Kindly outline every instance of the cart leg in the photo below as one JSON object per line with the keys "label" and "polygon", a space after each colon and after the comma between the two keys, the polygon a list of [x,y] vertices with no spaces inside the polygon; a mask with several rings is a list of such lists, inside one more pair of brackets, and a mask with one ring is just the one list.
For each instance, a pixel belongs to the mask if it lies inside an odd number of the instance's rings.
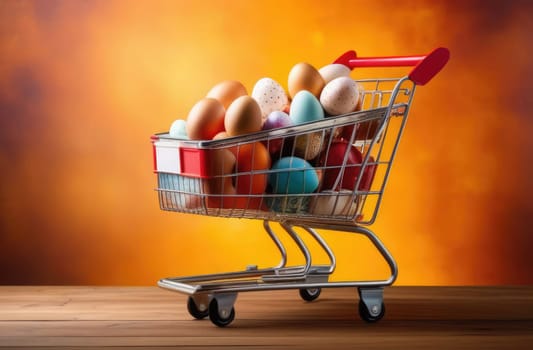
{"label": "cart leg", "polygon": [[235,315],[234,304],[237,297],[237,292],[233,293],[219,293],[213,294],[212,299],[209,304],[209,317],[212,322],[216,325],[220,327],[224,327],[230,324],[234,319]]}
{"label": "cart leg", "polygon": [[317,272],[329,274],[333,273],[336,267],[336,259],[334,254],[330,247],[328,246],[326,242],[315,230],[308,226],[300,226],[304,229],[310,234],[326,253],[327,254],[330,261],[330,265],[325,267],[327,268],[325,269],[321,269]]}
{"label": "cart leg", "polygon": [[284,246],[276,235],[271,228],[268,220],[264,220],[263,222],[263,226],[265,230],[268,234],[280,252],[281,256],[281,260],[279,264],[275,267],[275,269],[279,269],[285,267],[287,262],[287,254],[286,250]]}
{"label": "cart leg", "polygon": [[385,315],[385,310],[383,300],[383,288],[365,288],[359,287],[358,291],[360,299],[359,302],[359,313],[361,318],[369,323],[379,321]]}
{"label": "cart leg", "polygon": [[266,275],[262,276],[263,281],[267,282],[270,281],[287,281],[301,279],[305,279],[306,275],[309,271],[311,266],[311,256],[310,252],[303,241],[299,236],[293,229],[292,225],[281,222],[280,224],[283,228],[289,235],[296,244],[305,258],[305,265],[296,267],[290,269],[290,271],[277,270],[274,275]]}
{"label": "cart leg", "polygon": [[394,283],[397,277],[398,273],[398,268],[396,263],[392,255],[381,241],[370,229],[361,226],[339,225],[317,224],[313,224],[313,228],[320,229],[332,230],[348,232],[357,234],[361,234],[368,238],[381,255],[388,265],[390,269],[391,273],[388,279],[383,281],[379,281],[379,286],[388,286]]}

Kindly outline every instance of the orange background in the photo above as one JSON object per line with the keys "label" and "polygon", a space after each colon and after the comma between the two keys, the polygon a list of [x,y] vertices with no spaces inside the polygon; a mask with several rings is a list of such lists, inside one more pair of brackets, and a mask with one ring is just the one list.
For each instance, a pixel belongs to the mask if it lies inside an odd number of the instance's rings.
{"label": "orange background", "polygon": [[[533,217],[532,186],[533,119],[530,112],[533,4],[528,1],[198,1],[3,1],[0,5],[0,284],[90,284],[153,285],[158,278],[245,268],[246,264],[273,265],[279,258],[258,221],[214,218],[159,211],[152,168],[150,134],[167,130],[174,119],[185,118],[191,106],[215,84],[224,79],[241,80],[250,92],[256,80],[267,75],[286,86],[288,71],[296,63],[304,60],[320,68],[350,48],[364,56],[423,54],[440,45],[451,50],[450,64],[429,84],[418,89],[377,222],[373,227],[399,263],[400,273],[397,284],[442,285],[532,284],[531,257]],[[386,274],[386,268],[366,242],[352,235],[324,232],[339,258],[335,279],[376,278]],[[388,76],[398,71],[354,70],[353,77]]]}

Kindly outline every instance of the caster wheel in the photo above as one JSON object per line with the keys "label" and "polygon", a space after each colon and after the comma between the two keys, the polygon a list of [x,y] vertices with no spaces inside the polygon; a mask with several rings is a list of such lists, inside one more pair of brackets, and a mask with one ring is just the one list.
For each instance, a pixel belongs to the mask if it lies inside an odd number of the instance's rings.
{"label": "caster wheel", "polygon": [[231,310],[228,315],[220,315],[218,308],[218,304],[217,299],[213,298],[209,305],[209,317],[212,323],[220,327],[224,327],[228,325],[233,321],[235,316],[235,311],[233,306]]}
{"label": "caster wheel", "polygon": [[302,299],[306,301],[313,301],[318,298],[321,293],[321,288],[301,288],[303,289],[299,289],[299,293]]}
{"label": "caster wheel", "polygon": [[365,303],[361,300],[359,302],[359,314],[361,318],[365,321],[369,323],[373,323],[378,321],[384,317],[385,313],[385,307],[383,303],[381,305],[381,309],[379,313],[375,315],[375,312],[371,312],[367,307]]}
{"label": "caster wheel", "polygon": [[196,303],[192,297],[189,297],[188,300],[187,305],[187,309],[190,315],[194,317],[196,319],[202,319],[206,318],[209,314],[209,309],[205,304],[204,306],[204,310],[200,309],[196,304]]}

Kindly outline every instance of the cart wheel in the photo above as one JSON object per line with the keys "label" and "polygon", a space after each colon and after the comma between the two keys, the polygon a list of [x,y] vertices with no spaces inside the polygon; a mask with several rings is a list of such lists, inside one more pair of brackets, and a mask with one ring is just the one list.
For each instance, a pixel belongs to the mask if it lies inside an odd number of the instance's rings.
{"label": "cart wheel", "polygon": [[361,318],[365,321],[369,323],[373,323],[378,321],[384,317],[385,313],[385,308],[384,303],[381,303],[381,310],[376,314],[375,312],[371,312],[366,305],[361,299],[359,302],[359,314]]}
{"label": "cart wheel", "polygon": [[209,315],[209,309],[207,306],[203,305],[205,309],[203,310],[196,305],[196,303],[192,297],[189,297],[188,300],[187,305],[187,309],[190,315],[194,317],[196,319],[203,319]]}
{"label": "cart wheel", "polygon": [[300,290],[299,288],[299,293],[302,299],[309,302],[313,301],[318,298],[321,293],[321,288],[301,288]]}
{"label": "cart wheel", "polygon": [[228,315],[220,315],[216,298],[213,298],[209,305],[209,317],[212,323],[220,327],[224,327],[228,325],[233,321],[235,316],[235,311],[233,306],[231,310]]}

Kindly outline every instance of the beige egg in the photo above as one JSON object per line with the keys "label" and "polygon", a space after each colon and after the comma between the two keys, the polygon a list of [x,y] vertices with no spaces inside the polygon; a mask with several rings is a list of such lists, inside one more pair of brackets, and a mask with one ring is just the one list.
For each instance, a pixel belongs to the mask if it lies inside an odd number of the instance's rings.
{"label": "beige egg", "polygon": [[355,109],[355,111],[359,111],[363,109],[364,97],[364,89],[362,84],[360,83],[356,83],[359,94],[358,102],[357,103]]}
{"label": "beige egg", "polygon": [[322,132],[309,133],[311,134],[300,135],[295,138],[294,145],[294,152],[295,156],[303,158],[309,160],[316,158],[320,153],[322,149],[323,145],[322,138]]}
{"label": "beige egg", "polygon": [[204,98],[195,104],[190,111],[187,118],[186,127],[187,136],[192,140],[210,140],[218,133],[224,130],[224,119],[225,111],[223,106],[218,100],[211,98]]}
{"label": "beige egg", "polygon": [[339,192],[326,190],[321,192],[316,196],[313,197],[311,204],[311,212],[316,215],[338,216],[343,215],[353,215],[353,196],[352,191],[343,190]]}
{"label": "beige egg", "polygon": [[226,115],[224,119],[224,124],[227,135],[231,137],[260,131],[262,127],[262,115],[261,110],[257,102],[251,96],[240,96],[230,105],[226,112]]}
{"label": "beige egg", "polygon": [[351,71],[348,67],[342,64],[329,64],[319,69],[319,72],[326,84],[327,84],[334,79],[338,78],[339,77],[350,77]]}
{"label": "beige egg", "polygon": [[242,83],[238,81],[232,80],[226,80],[221,82],[216,85],[207,93],[206,97],[213,98],[217,100],[227,109],[232,102],[239,97],[243,96],[248,94],[246,89]]}
{"label": "beige egg", "polygon": [[293,67],[289,73],[288,80],[288,86],[289,94],[293,99],[297,92],[302,90],[306,90],[312,93],[315,97],[319,98],[321,92],[325,85],[325,83],[322,77],[316,68],[311,65],[307,63],[302,62],[297,64]]}
{"label": "beige egg", "polygon": [[324,88],[320,96],[320,101],[325,111],[330,115],[339,115],[349,113],[354,111],[359,100],[359,93],[357,83],[348,77],[339,77],[329,82]]}

